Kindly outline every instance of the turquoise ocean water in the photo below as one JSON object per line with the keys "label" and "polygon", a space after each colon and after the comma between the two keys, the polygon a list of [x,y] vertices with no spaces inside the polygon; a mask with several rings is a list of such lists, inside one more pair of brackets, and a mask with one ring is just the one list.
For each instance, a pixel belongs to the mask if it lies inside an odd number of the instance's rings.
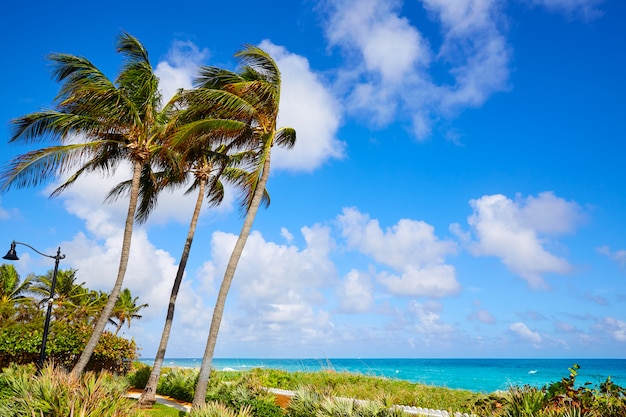
{"label": "turquoise ocean water", "polygon": [[[577,362],[581,367],[576,380],[580,383],[590,382],[596,384],[603,382],[610,376],[613,381],[621,386],[626,387],[626,359],[412,359],[238,359],[216,358],[213,362],[213,367],[218,370],[245,370],[259,367],[295,371],[314,371],[331,369],[338,372],[347,372],[393,378],[451,388],[466,389],[478,392],[493,392],[499,390],[505,390],[512,385],[530,385],[540,387],[569,375],[568,368]],[[166,358],[164,366],[200,368],[201,358]],[[154,359],[142,357],[141,362],[152,366]]]}

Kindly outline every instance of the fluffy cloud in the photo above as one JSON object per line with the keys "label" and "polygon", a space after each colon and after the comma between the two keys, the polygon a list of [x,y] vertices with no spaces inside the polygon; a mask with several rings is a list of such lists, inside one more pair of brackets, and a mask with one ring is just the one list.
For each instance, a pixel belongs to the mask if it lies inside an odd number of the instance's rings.
{"label": "fluffy cloud", "polygon": [[179,88],[190,89],[193,85],[193,80],[197,75],[198,68],[204,60],[208,58],[209,53],[207,49],[200,50],[196,45],[189,41],[175,41],[166,56],[165,60],[158,63],[154,71],[159,79],[159,86],[162,92],[163,100],[164,103],[171,99]]}
{"label": "fluffy cloud", "polygon": [[[510,52],[505,40],[498,28],[499,14],[497,0],[424,0],[423,5],[432,19],[441,25],[444,40],[437,51],[412,22],[400,15],[401,2],[393,0],[342,1],[334,0],[329,3],[326,35],[331,46],[338,46],[352,59],[350,68],[342,73],[338,84],[339,88],[347,91],[347,106],[350,111],[360,112],[378,125],[385,125],[399,118],[412,121],[415,136],[421,139],[429,135],[433,120],[442,115],[450,115],[468,106],[480,106],[492,93],[508,89]],[[440,83],[436,75],[441,65],[447,69],[454,83]]]}
{"label": "fluffy cloud", "polygon": [[[277,340],[284,338],[298,340],[297,344],[304,343],[312,337],[328,330],[328,314],[321,308],[328,302],[323,293],[326,288],[336,285],[337,279],[333,263],[328,258],[329,252],[334,245],[328,228],[320,226],[304,227],[300,230],[307,247],[300,249],[293,245],[281,245],[266,241],[260,233],[256,232],[251,233],[239,263],[231,291],[236,303],[231,309],[231,316],[225,317],[226,321],[237,326],[227,327],[231,340],[251,340],[262,337]],[[203,268],[214,276],[205,278],[217,287],[219,284],[237,237],[228,233],[214,232],[211,244],[211,268]]]}
{"label": "fluffy cloud", "polygon": [[413,295],[441,297],[456,293],[461,288],[456,280],[454,267],[445,264],[445,257],[456,252],[456,243],[439,239],[435,236],[433,227],[424,222],[407,219],[402,219],[393,227],[382,230],[377,220],[373,219],[353,208],[345,208],[338,219],[342,235],[346,238],[348,245],[367,255],[372,256],[378,263],[392,267],[396,271],[400,272],[400,276],[383,272],[378,275],[378,281],[394,294],[401,295]]}
{"label": "fluffy cloud", "polygon": [[342,312],[353,313],[362,313],[370,311],[373,304],[373,284],[369,275],[356,270],[351,270],[342,281],[338,294],[340,309]]}
{"label": "fluffy cloud", "polygon": [[[416,66],[427,66],[431,59],[431,53],[427,44],[418,30],[411,25],[408,19],[398,16],[397,12],[398,6],[397,2],[373,0],[336,2],[332,3],[332,10],[326,31],[329,42],[333,45],[339,45],[359,51],[363,59],[364,69],[369,72],[378,74],[384,84],[398,84],[414,71]],[[388,47],[393,44],[393,48]]]}
{"label": "fluffy cloud", "polygon": [[440,336],[443,334],[449,334],[454,331],[454,327],[442,321],[439,313],[442,309],[442,306],[438,303],[433,302],[422,304],[415,301],[411,301],[407,310],[407,314],[415,321],[413,329],[419,333],[429,335],[426,337]]}
{"label": "fluffy cloud", "polygon": [[542,338],[540,334],[528,328],[524,323],[520,322],[515,322],[517,323],[513,323],[509,326],[509,330],[512,332],[521,340],[533,343],[534,344],[538,344],[542,342]]}
{"label": "fluffy cloud", "polygon": [[513,201],[502,195],[490,195],[469,201],[474,213],[468,218],[468,223],[476,240],[471,241],[471,235],[462,231],[457,223],[450,227],[468,246],[475,256],[497,256],[507,268],[527,281],[532,288],[539,289],[548,287],[541,274],[550,273],[567,274],[572,268],[566,260],[551,253],[546,248],[545,236],[573,231],[584,218],[581,208],[575,203],[564,200],[547,191],[536,196],[524,199],[519,196]]}
{"label": "fluffy cloud", "polygon": [[261,43],[260,47],[270,54],[279,67],[282,76],[281,99],[279,113],[279,127],[286,126],[292,127],[296,130],[297,138],[296,145],[290,150],[276,148],[274,152],[273,168],[294,171],[311,171],[317,168],[329,159],[344,157],[345,143],[338,140],[336,136],[341,120],[342,111],[337,100],[333,95],[332,90],[312,71],[306,58],[289,52],[284,47],[278,46],[266,40]]}

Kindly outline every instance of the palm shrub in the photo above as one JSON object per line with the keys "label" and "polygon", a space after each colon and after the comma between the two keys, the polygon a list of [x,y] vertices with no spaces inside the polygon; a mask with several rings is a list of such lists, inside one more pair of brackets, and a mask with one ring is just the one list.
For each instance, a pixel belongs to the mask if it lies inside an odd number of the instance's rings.
{"label": "palm shrub", "polygon": [[406,413],[400,408],[394,406],[382,400],[377,400],[365,401],[331,396],[328,392],[324,394],[309,387],[301,387],[295,391],[295,394],[288,407],[286,413],[287,417],[309,417],[313,416],[318,417],[397,417],[406,416]]}
{"label": "palm shrub", "polygon": [[250,407],[243,407],[236,411],[224,404],[216,401],[211,401],[199,407],[192,409],[188,417],[252,417],[257,415],[252,413]]}
{"label": "palm shrub", "polygon": [[510,387],[508,400],[506,408],[507,412],[507,417],[535,417],[540,411],[544,409],[546,404],[544,392],[538,388],[527,386],[522,387]]}
{"label": "palm shrub", "polygon": [[206,401],[216,401],[224,404],[232,410],[239,410],[243,408],[249,408],[253,416],[274,417],[283,417],[283,412],[276,402],[275,396],[266,389],[254,375],[245,372],[239,380],[228,382],[220,381],[215,378],[210,379],[207,391]]}
{"label": "palm shrub", "polygon": [[142,389],[145,387],[151,372],[151,367],[147,365],[143,364],[139,364],[135,363],[132,370],[126,375],[129,385],[134,388]]}
{"label": "palm shrub", "polygon": [[192,401],[198,377],[198,371],[194,369],[188,369],[181,368],[170,370],[169,372],[162,374],[157,386],[157,394],[166,395],[183,401],[190,402]]}
{"label": "palm shrub", "polygon": [[313,389],[305,387],[301,387],[296,390],[292,399],[289,403],[286,413],[287,417],[306,417],[315,416],[323,397],[319,392]]}
{"label": "palm shrub", "polygon": [[0,398],[0,414],[4,417],[31,417],[35,416],[58,417],[74,416],[79,417],[125,417],[134,415],[134,402],[124,397],[127,387],[124,381],[105,372],[98,374],[88,373],[80,377],[73,376],[60,368],[48,365],[41,369],[36,375],[34,366],[21,366],[13,365],[4,369],[0,375],[0,386],[3,392]]}

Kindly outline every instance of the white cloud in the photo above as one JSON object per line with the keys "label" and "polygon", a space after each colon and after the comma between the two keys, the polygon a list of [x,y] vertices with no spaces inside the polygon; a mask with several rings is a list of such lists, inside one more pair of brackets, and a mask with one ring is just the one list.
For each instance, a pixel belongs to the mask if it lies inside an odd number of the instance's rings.
{"label": "white cloud", "polygon": [[289,232],[289,230],[283,227],[281,229],[281,236],[289,243],[291,243],[292,242],[294,238],[293,234]]}
{"label": "white cloud", "polygon": [[542,342],[542,338],[540,334],[528,328],[525,324],[521,322],[517,322],[510,325],[509,330],[513,332],[519,339],[530,342],[534,344],[538,344]]}
{"label": "white cloud", "polygon": [[[306,245],[303,249],[290,245],[281,245],[266,241],[259,232],[251,232],[237,269],[230,296],[236,304],[231,307],[230,314],[225,316],[226,339],[233,341],[249,341],[265,338],[269,340],[290,340],[294,343],[303,344],[319,335],[324,336],[329,329],[329,316],[322,307],[328,302],[322,291],[336,284],[337,280],[334,264],[327,258],[334,245],[328,228],[319,226],[301,228]],[[211,244],[211,267],[202,269],[214,276],[205,276],[204,281],[219,285],[237,236],[228,233],[214,232]]]}
{"label": "white cloud", "polygon": [[568,274],[571,270],[571,266],[566,260],[551,253],[545,247],[547,243],[544,238],[548,235],[573,231],[583,218],[580,207],[575,202],[568,202],[549,193],[542,193],[537,196],[524,199],[518,197],[515,202],[502,195],[489,195],[469,201],[474,213],[467,219],[476,240],[471,242],[471,235],[461,231],[459,225],[455,224],[450,227],[469,247],[474,256],[496,256],[514,273],[525,279],[532,288],[539,289],[548,287],[541,274],[550,273]]}
{"label": "white cloud", "polygon": [[369,275],[353,269],[344,278],[338,291],[339,304],[342,312],[353,313],[362,313],[370,311],[373,305],[373,284]]}
{"label": "white cloud", "polygon": [[392,227],[382,230],[377,219],[373,219],[354,208],[344,208],[342,214],[338,218],[342,233],[350,245],[358,249],[363,253],[373,256],[377,261],[399,270],[403,269],[407,265],[438,265],[443,263],[447,255],[456,253],[456,244],[451,241],[438,239],[434,233],[434,227],[422,221],[417,221],[409,219],[401,219]]}
{"label": "white cloud", "polygon": [[326,30],[330,45],[341,45],[347,48],[354,48],[359,51],[362,56],[365,69],[370,72],[379,74],[384,84],[398,84],[418,66],[425,66],[429,64],[431,57],[431,52],[418,30],[412,27],[408,19],[398,16],[397,11],[399,3],[394,1],[364,0],[354,1],[333,2],[334,9]]}
{"label": "white cloud", "polygon": [[614,261],[621,267],[626,267],[626,250],[622,249],[620,250],[612,251],[608,246],[604,245],[596,248],[597,252],[606,256],[610,259]]}
{"label": "white cloud", "polygon": [[615,341],[622,342],[626,342],[626,322],[621,320],[610,317],[606,317],[599,321],[594,327],[598,330],[600,330],[610,335]]}
{"label": "white cloud", "polygon": [[273,168],[294,171],[312,171],[330,159],[343,159],[346,144],[335,137],[341,121],[342,110],[330,87],[325,85],[318,75],[312,71],[306,58],[289,52],[284,47],[278,46],[266,40],[261,43],[260,47],[271,55],[278,65],[281,72],[282,80],[278,127],[293,127],[296,131],[296,145],[290,151],[276,147],[273,153]]}
{"label": "white cloud", "polygon": [[433,227],[424,222],[401,218],[393,227],[382,230],[377,220],[371,219],[354,208],[344,208],[338,219],[342,234],[347,240],[349,246],[355,248],[362,253],[373,257],[378,263],[389,266],[401,273],[400,277],[386,273],[380,273],[377,278],[391,293],[401,295],[413,295],[441,297],[459,292],[460,286],[456,280],[454,267],[445,264],[445,257],[456,252],[456,245],[453,241],[441,240],[435,236]]}
{"label": "white cloud", "polygon": [[450,72],[457,84],[451,86],[441,86],[441,101],[444,109],[453,110],[467,106],[479,106],[493,93],[507,89],[508,85],[510,51],[505,39],[498,29],[498,22],[501,18],[499,11],[499,2],[495,0],[423,0],[424,7],[441,22],[445,38],[439,53],[439,57],[453,66]]}
{"label": "white cloud", "polygon": [[444,334],[449,334],[455,331],[454,327],[442,321],[439,313],[443,307],[438,303],[433,302],[422,304],[415,301],[411,301],[408,306],[407,313],[415,321],[413,329],[419,333],[425,334],[430,338]]}
{"label": "white cloud", "polygon": [[541,192],[537,197],[531,196],[524,199],[518,194],[516,197],[516,202],[519,208],[519,216],[521,223],[541,233],[552,234],[570,233],[586,219],[580,206],[576,203],[555,196],[553,192]]}
{"label": "white cloud", "polygon": [[569,17],[581,17],[585,20],[590,20],[600,17],[603,13],[598,7],[605,0],[522,0],[533,6],[540,6],[552,12],[562,13]]}
{"label": "white cloud", "polygon": [[154,71],[159,80],[159,86],[162,92],[164,104],[173,97],[177,90],[181,88],[190,89],[193,85],[193,80],[197,75],[198,68],[209,55],[208,50],[205,49],[201,50],[193,43],[189,41],[175,41],[167,54],[166,58],[158,63]]}
{"label": "white cloud", "polygon": [[397,295],[412,296],[446,297],[460,292],[460,285],[456,280],[454,267],[447,265],[436,265],[424,268],[415,267],[407,265],[400,277],[395,275],[382,272],[377,276],[377,280],[390,292]]}
{"label": "white cloud", "polygon": [[[374,124],[385,125],[399,119],[410,121],[416,138],[423,139],[430,134],[434,119],[452,115],[466,107],[480,106],[492,93],[508,89],[510,50],[498,27],[500,17],[497,0],[423,0],[423,5],[433,20],[440,24],[444,39],[437,52],[433,51],[431,43],[409,19],[400,15],[401,2],[395,0],[329,1],[326,35],[331,46],[339,46],[352,60],[340,76],[338,87],[347,92],[346,106],[350,112],[359,112]],[[442,83],[438,73],[445,67],[454,82]]]}

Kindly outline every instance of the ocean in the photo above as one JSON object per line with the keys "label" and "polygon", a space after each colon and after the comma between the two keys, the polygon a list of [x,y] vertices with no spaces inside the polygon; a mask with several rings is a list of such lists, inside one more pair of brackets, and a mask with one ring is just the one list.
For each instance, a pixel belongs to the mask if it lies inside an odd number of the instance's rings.
{"label": "ocean", "polygon": [[[568,369],[576,363],[581,367],[578,372],[577,382],[581,384],[589,382],[595,385],[605,381],[607,377],[620,386],[626,387],[626,359],[413,359],[344,359],[254,359],[214,358],[212,367],[218,370],[243,370],[257,368],[267,368],[291,371],[310,371],[329,370],[398,379],[431,385],[487,393],[507,389],[512,385],[527,385],[541,387],[569,375]],[[163,366],[199,368],[201,364],[201,358],[166,358]],[[155,359],[143,358],[139,361],[151,366]]]}

